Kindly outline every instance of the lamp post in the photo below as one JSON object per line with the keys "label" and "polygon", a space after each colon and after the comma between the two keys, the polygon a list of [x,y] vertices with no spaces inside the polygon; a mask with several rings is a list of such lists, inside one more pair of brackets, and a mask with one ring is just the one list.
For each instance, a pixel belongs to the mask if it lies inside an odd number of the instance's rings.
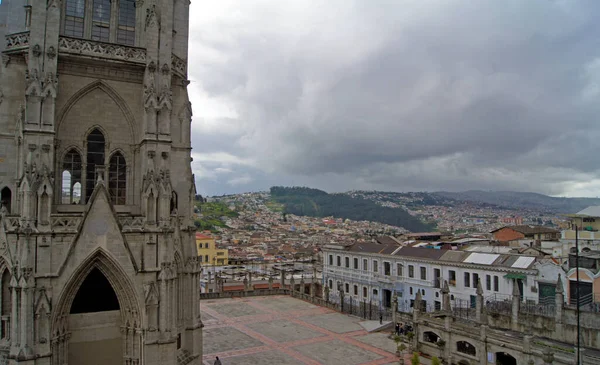
{"label": "lamp post", "polygon": [[578,234],[578,226],[575,227],[576,237],[575,243],[576,249],[576,279],[577,283],[576,288],[577,288],[576,293],[577,297],[576,298],[576,303],[577,307],[576,311],[577,317],[577,356],[576,354],[577,359],[576,364],[579,365],[580,363],[580,292],[579,261],[579,257]]}

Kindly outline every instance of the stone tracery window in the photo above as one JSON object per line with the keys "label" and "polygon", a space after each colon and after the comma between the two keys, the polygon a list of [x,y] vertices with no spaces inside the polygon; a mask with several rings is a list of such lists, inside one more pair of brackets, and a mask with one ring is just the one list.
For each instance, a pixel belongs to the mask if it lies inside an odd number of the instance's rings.
{"label": "stone tracery window", "polygon": [[126,204],[126,163],[124,157],[120,152],[115,152],[110,159],[109,172],[109,191],[113,204],[120,205]]}
{"label": "stone tracery window", "polygon": [[134,0],[67,0],[64,2],[62,26],[62,34],[69,37],[82,38],[88,38],[96,41],[116,43],[135,46],[136,9]]}
{"label": "stone tracery window", "polygon": [[61,200],[62,204],[79,204],[81,197],[82,160],[79,153],[76,150],[72,149],[68,151],[63,160],[62,173],[62,181]]}

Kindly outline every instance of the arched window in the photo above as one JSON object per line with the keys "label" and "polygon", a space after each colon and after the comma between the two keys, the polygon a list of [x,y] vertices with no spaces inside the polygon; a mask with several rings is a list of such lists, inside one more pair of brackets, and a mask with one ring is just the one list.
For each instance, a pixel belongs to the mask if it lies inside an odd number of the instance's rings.
{"label": "arched window", "polygon": [[135,0],[66,0],[64,6],[63,29],[62,33],[66,36],[80,38],[90,38],[95,41],[117,43],[133,46],[135,45],[135,31],[136,15]]}
{"label": "arched window", "polygon": [[109,177],[108,181],[109,191],[113,204],[118,205],[122,205],[126,204],[126,163],[123,155],[119,152],[115,152],[110,159],[109,172]]}
{"label": "arched window", "polygon": [[0,304],[1,305],[0,312],[1,316],[0,339],[9,339],[10,325],[9,321],[11,313],[12,299],[10,285],[10,281],[11,277],[8,269],[5,269],[1,277],[1,296],[2,296]]}
{"label": "arched window", "polygon": [[5,208],[8,213],[10,214],[11,210],[11,206],[12,194],[10,188],[6,187],[4,187],[0,192],[0,209]]}
{"label": "arched window", "polygon": [[429,331],[427,331],[423,333],[423,341],[426,342],[433,343],[437,343],[440,339],[440,338],[435,332]]}
{"label": "arched window", "polygon": [[89,199],[95,186],[97,178],[96,171],[96,166],[104,166],[105,154],[105,138],[101,131],[95,129],[87,136],[87,150],[86,173],[86,203]]}
{"label": "arched window", "polygon": [[62,204],[76,204],[80,202],[81,194],[82,163],[80,154],[76,150],[72,149],[68,151],[63,160],[62,169],[62,190],[61,194],[62,198],[61,200]]}
{"label": "arched window", "polygon": [[476,356],[476,348],[471,343],[464,341],[458,341],[456,344],[457,351],[463,353],[474,356]]}

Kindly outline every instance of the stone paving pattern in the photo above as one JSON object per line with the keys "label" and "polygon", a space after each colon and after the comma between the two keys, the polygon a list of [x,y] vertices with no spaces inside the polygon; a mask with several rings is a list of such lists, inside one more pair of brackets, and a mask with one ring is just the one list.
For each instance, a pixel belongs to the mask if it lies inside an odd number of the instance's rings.
{"label": "stone paving pattern", "polygon": [[285,365],[317,364],[332,365],[338,364],[359,365],[383,365],[398,362],[398,357],[394,354],[395,344],[387,337],[387,333],[369,333],[360,326],[360,319],[352,317],[287,296],[266,296],[245,298],[202,300],[200,304],[204,324],[203,343],[204,349],[203,364],[212,365],[218,355],[223,365],[260,364]]}

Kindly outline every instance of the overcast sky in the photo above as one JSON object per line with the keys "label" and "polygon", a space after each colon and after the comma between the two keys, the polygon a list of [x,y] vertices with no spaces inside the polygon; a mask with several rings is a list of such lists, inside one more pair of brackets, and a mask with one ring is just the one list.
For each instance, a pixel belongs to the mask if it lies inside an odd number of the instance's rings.
{"label": "overcast sky", "polygon": [[516,0],[430,0],[295,0],[192,0],[191,11],[189,67],[189,91],[194,113],[192,126],[193,168],[199,193],[208,195],[263,190],[273,185],[299,185],[320,188],[330,192],[357,189],[396,191],[459,191],[471,189],[528,191],[567,196],[600,196],[600,0]]}

